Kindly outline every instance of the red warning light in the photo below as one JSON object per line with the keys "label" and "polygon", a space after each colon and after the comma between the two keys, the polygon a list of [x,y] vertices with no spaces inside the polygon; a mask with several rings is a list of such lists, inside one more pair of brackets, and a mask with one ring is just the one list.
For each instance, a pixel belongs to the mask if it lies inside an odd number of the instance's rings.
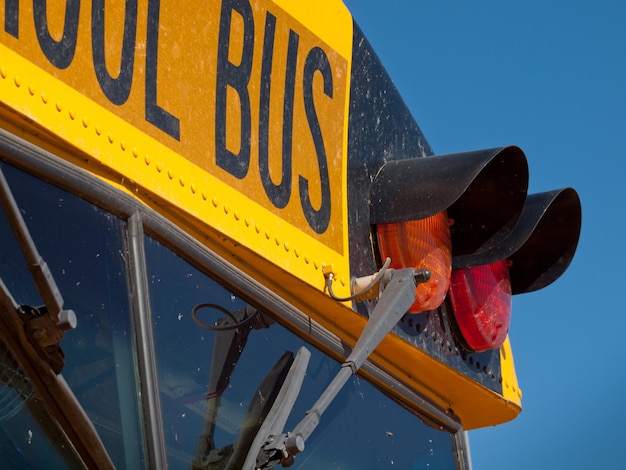
{"label": "red warning light", "polygon": [[479,352],[500,347],[503,343],[509,330],[512,306],[512,294],[509,270],[510,261],[503,260],[486,265],[467,267],[453,270],[451,275],[450,298],[454,312],[454,318],[465,343],[472,350]]}

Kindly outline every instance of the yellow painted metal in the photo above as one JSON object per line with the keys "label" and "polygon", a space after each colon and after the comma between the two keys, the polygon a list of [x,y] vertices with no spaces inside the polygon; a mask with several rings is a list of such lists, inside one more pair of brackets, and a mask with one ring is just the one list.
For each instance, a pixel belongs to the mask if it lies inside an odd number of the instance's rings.
{"label": "yellow painted metal", "polygon": [[[179,121],[180,134],[178,140],[147,120],[149,68],[147,61],[148,1],[140,2],[136,18],[137,34],[132,81],[128,98],[122,104],[113,104],[97,79],[94,64],[90,5],[81,3],[75,55],[64,70],[52,64],[39,43],[32,12],[20,11],[19,37],[1,33],[0,65],[4,71],[2,105],[17,111],[81,153],[87,167],[100,170],[100,175],[120,183],[153,204],[184,212],[201,227],[206,227],[248,249],[258,263],[259,256],[323,292],[324,284],[321,266],[331,266],[340,282],[336,289],[344,295],[349,294],[349,278],[346,183],[347,121],[352,32],[352,19],[342,3],[325,1],[307,5],[306,12],[298,1],[251,1],[254,28],[253,48],[245,50],[243,18],[233,9],[227,36],[220,21],[221,2],[186,2],[184,9],[176,2],[162,2],[158,18],[158,63],[156,72],[156,105]],[[280,182],[287,58],[290,35],[297,35],[292,135],[292,187],[287,205],[281,208],[272,203],[263,186],[259,162],[259,137],[261,70],[264,62],[263,33],[270,16],[275,22],[268,132],[269,173],[272,184]],[[235,176],[216,164],[216,65],[220,39],[233,65],[242,61],[245,54],[252,55],[247,97],[230,85],[226,85],[225,147],[235,155],[242,146],[250,145],[249,167],[244,177]],[[301,200],[302,178],[308,183],[308,195],[313,211],[321,204],[320,167],[315,139],[316,125],[326,155],[330,194],[330,220],[321,230],[315,231],[307,220]],[[112,77],[119,73],[121,54],[125,9],[106,9],[105,61]],[[319,49],[327,59],[332,73],[332,88],[330,94],[320,72],[313,70],[308,112],[304,76],[307,53]],[[52,3],[47,18],[51,36],[58,41],[63,32],[65,8]],[[250,142],[241,142],[245,99],[249,99]],[[333,20],[323,21],[331,10]]]}
{"label": "yellow painted metal", "polygon": [[503,397],[521,408],[522,392],[517,380],[511,346],[509,337],[507,336],[506,340],[500,349],[501,369],[503,379],[502,390]]}
{"label": "yellow painted metal", "polygon": [[343,57],[349,59],[352,53],[352,26],[350,26],[350,35],[342,34],[337,33],[353,21],[349,12],[345,7],[342,2],[335,0],[315,0],[315,8],[311,8],[311,3],[309,2],[295,0],[275,0],[275,3],[287,11],[298,21],[304,25],[313,33]]}

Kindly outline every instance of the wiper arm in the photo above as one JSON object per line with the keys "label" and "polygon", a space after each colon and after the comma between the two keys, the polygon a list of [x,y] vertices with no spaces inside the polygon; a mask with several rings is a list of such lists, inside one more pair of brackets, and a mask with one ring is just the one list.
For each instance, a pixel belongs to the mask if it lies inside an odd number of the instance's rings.
{"label": "wiper arm", "polygon": [[0,202],[27,263],[28,269],[31,273],[36,287],[46,307],[19,307],[25,321],[28,337],[35,347],[41,357],[49,363],[55,373],[59,374],[64,366],[64,355],[59,345],[64,336],[65,331],[76,328],[77,322],[75,312],[63,309],[63,298],[48,266],[39,253],[12,193],[4,174],[0,167]]}
{"label": "wiper arm", "polygon": [[67,438],[77,455],[81,460],[86,468],[113,469],[113,464],[91,421],[61,374],[56,374],[47,361],[41,359],[41,353],[32,341],[28,341],[22,318],[15,314],[20,308],[0,277],[0,342],[4,344],[30,381],[34,386],[38,396],[42,399],[54,423]]}
{"label": "wiper arm", "polygon": [[[295,456],[304,450],[305,442],[318,425],[321,416],[352,375],[356,373],[371,353],[402,317],[415,300],[415,289],[417,285],[430,279],[430,272],[426,270],[416,271],[411,268],[392,271],[392,275],[353,350],[342,365],[340,370],[322,394],[313,407],[290,433],[274,434],[278,426],[268,426],[270,431],[254,440],[263,444],[259,452],[257,447],[251,447],[250,454],[256,453],[256,462],[250,457],[245,461],[249,466],[243,469],[268,469],[280,464],[286,467],[293,464]],[[294,396],[292,401],[288,405],[277,400],[273,407],[286,408],[283,412],[288,414],[296,400]]]}

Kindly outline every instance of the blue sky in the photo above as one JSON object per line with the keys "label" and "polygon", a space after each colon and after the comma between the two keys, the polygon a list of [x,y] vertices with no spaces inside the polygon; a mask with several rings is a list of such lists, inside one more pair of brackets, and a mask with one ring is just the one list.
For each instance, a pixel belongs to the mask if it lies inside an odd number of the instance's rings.
{"label": "blue sky", "polygon": [[626,437],[626,349],[623,345],[626,327],[626,312],[620,296],[626,289],[620,268],[625,265],[623,210],[626,200],[622,192],[626,169],[626,2],[615,0],[580,1],[430,0],[345,0],[348,6],[389,72],[435,152],[440,154],[512,144],[520,146],[528,156],[531,193],[570,186],[578,191],[583,205],[583,227],[576,257],[564,276],[543,291],[514,297],[510,336],[523,397],[524,412],[511,423],[469,433],[474,470],[496,469],[623,468],[623,442]]}

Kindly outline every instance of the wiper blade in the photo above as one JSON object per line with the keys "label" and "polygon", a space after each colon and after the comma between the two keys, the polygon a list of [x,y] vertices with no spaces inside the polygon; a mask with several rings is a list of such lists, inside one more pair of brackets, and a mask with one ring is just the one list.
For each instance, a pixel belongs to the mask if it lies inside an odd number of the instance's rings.
{"label": "wiper blade", "polygon": [[294,361],[294,356],[292,352],[286,351],[276,363],[260,384],[252,399],[242,425],[241,431],[238,439],[235,444],[234,452],[224,470],[238,470],[247,468],[243,465],[249,451],[250,447],[273,407],[289,373],[289,371]]}
{"label": "wiper blade", "polygon": [[29,340],[33,343],[41,357],[49,363],[55,373],[59,374],[64,366],[64,356],[59,344],[63,338],[65,331],[76,328],[77,322],[75,312],[63,309],[63,298],[48,266],[39,253],[12,193],[4,174],[0,167],[0,202],[27,263],[28,269],[31,273],[36,287],[46,307],[30,307],[22,306],[19,310],[26,325]]}
{"label": "wiper blade", "polygon": [[301,347],[298,352],[277,396],[275,402],[251,444],[242,468],[245,469],[252,469],[258,466],[262,466],[268,463],[267,461],[261,462],[257,461],[258,451],[262,446],[268,445],[267,436],[275,436],[280,434],[285,427],[287,420],[296,400],[299,395],[311,354],[305,347]]}

